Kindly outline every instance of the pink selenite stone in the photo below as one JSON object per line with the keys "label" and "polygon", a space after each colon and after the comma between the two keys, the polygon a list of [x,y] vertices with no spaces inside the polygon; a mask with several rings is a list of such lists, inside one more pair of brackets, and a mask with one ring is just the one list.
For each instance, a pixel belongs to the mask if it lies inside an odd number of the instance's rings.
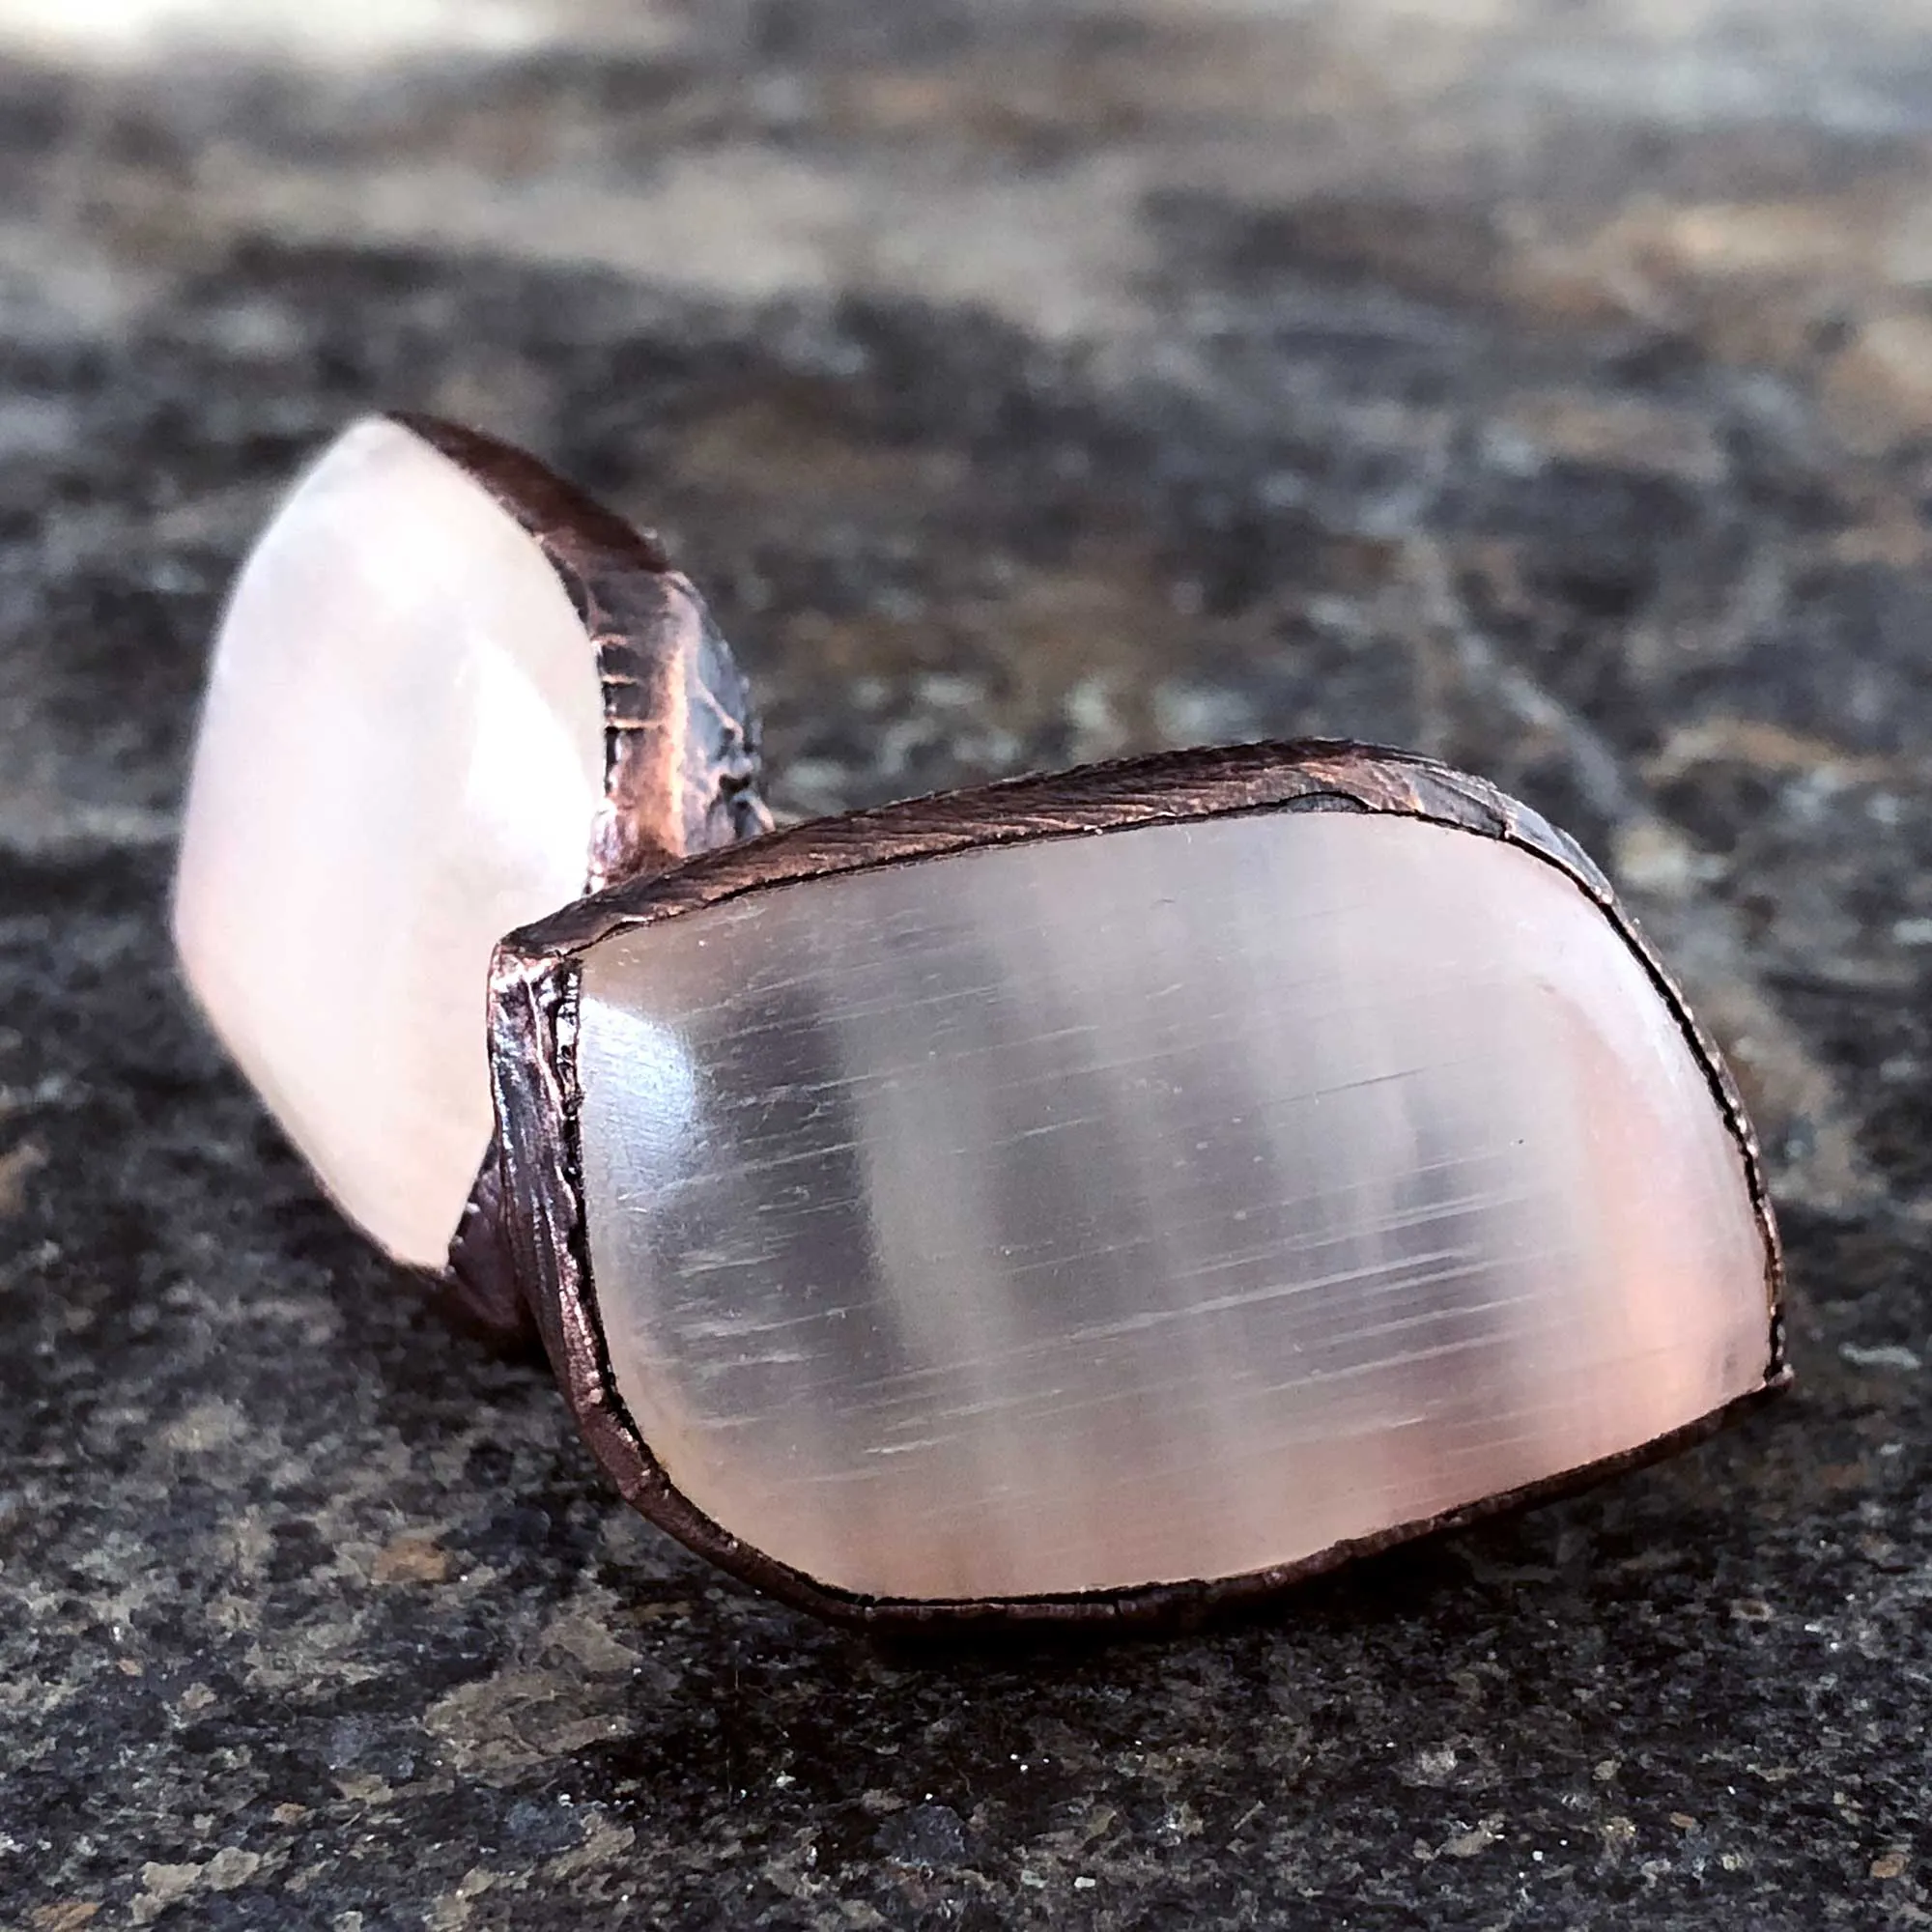
{"label": "pink selenite stone", "polygon": [[487,972],[494,944],[505,931],[554,910],[583,891],[592,825],[603,799],[603,710],[592,643],[535,542],[460,468],[403,426],[378,417],[352,427],[297,484],[242,573],[215,647],[186,808],[175,899],[175,933],[187,980],[213,1027],[346,1213],[401,1261],[440,1266],[493,1130],[485,1032]]}
{"label": "pink selenite stone", "polygon": [[1768,1255],[1742,1162],[1705,1073],[1638,958],[1570,877],[1501,841],[1403,818],[1330,811],[1242,816],[991,849],[763,891],[603,940],[584,954],[578,1055],[585,1205],[595,1293],[618,1391],[670,1479],[725,1530],[826,1584],[869,1596],[990,1599],[1219,1577],[1283,1565],[1630,1452],[1761,1386],[1769,1355]]}

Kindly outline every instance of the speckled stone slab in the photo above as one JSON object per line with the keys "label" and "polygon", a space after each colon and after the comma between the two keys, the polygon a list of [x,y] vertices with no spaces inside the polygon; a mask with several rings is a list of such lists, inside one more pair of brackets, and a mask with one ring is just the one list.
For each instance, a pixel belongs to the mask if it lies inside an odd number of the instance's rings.
{"label": "speckled stone slab", "polygon": [[[1932,349],[1922,292],[1932,83],[1919,7],[1717,0],[1691,7],[983,1],[169,8],[230,38],[181,60],[136,31],[143,8],[0,4],[0,1921],[35,1932],[564,1932],[639,1923],[717,1932],[1155,1932],[1167,1926],[1760,1932],[1914,1927],[1930,1912],[1923,1770],[1932,1719],[1932,580],[1924,515]],[[444,1334],[322,1194],[189,1008],[167,942],[167,897],[196,701],[224,591],[296,465],[360,412],[405,406],[514,439],[667,537],[757,682],[781,810],[813,812],[1165,744],[1319,734],[1406,744],[1496,779],[1600,856],[1728,1053],[1761,1130],[1790,1260],[1795,1394],[1742,1430],[1578,1500],[1386,1558],[1241,1627],[1096,1652],[884,1654],[736,1589],[611,1497],[546,1378]]]}

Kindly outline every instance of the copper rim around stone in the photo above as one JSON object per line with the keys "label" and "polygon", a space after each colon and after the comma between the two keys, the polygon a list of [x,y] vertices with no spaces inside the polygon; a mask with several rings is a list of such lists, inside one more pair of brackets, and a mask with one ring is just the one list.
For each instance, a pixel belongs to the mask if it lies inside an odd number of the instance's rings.
{"label": "copper rim around stone", "polygon": [[[1781,1251],[1753,1134],[1722,1058],[1597,867],[1570,838],[1487,782],[1412,754],[1349,744],[1309,742],[1176,753],[1001,783],[801,825],[740,846],[724,846],[580,903],[505,940],[493,972],[491,1056],[497,1106],[501,1229],[508,1264],[584,1436],[628,1501],[689,1547],[757,1588],[832,1620],[893,1631],[968,1624],[1159,1628],[1180,1626],[1225,1606],[1258,1600],[1365,1553],[1577,1490],[1695,1441],[1785,1385]],[[1740,1155],[1765,1254],[1765,1367],[1758,1386],[1717,1409],[1640,1447],[1422,1520],[1403,1522],[1282,1565],[1236,1576],[1070,1595],[949,1601],[864,1597],[827,1586],[739,1540],[690,1502],[664,1472],[618,1394],[601,1323],[586,1237],[576,1053],[582,955],[603,939],[769,888],[1021,841],[1074,838],[1236,814],[1321,811],[1369,812],[1422,820],[1510,844],[1557,868],[1589,898],[1629,947],[1686,1040]]]}
{"label": "copper rim around stone", "polygon": [[[672,867],[688,856],[768,830],[772,822],[757,786],[761,769],[758,724],[748,685],[698,592],[659,544],[520,449],[433,416],[396,411],[390,416],[474,479],[535,542],[583,624],[596,658],[605,729],[604,804],[587,844],[585,893]],[[487,1153],[452,1243],[441,1293],[449,1314],[502,1346],[530,1338],[530,1308],[511,1269],[500,1232],[499,1166],[494,1148]]]}

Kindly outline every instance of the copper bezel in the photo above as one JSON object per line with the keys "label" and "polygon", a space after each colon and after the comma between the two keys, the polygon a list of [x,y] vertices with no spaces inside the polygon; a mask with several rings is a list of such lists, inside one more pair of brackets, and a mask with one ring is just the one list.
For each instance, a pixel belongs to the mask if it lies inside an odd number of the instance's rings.
{"label": "copper bezel", "polygon": [[[567,1402],[595,1456],[635,1508],[695,1550],[756,1588],[836,1622],[899,1633],[963,1625],[1154,1629],[1183,1627],[1227,1606],[1258,1601],[1363,1554],[1567,1493],[1668,1453],[1714,1431],[1789,1382],[1783,1341],[1781,1252],[1753,1135],[1729,1069],[1600,871],[1567,837],[1487,782],[1413,754],[1350,744],[1308,742],[1181,752],[1013,781],[821,820],[701,855],[657,876],[637,878],[508,937],[498,949],[491,989],[491,1054],[497,1107],[501,1232],[516,1283],[530,1309]],[[1639,959],[1690,1046],[1742,1157],[1765,1248],[1766,1360],[1761,1385],[1712,1413],[1633,1451],[1262,1572],[1083,1594],[958,1601],[867,1598],[825,1585],[734,1538],[682,1495],[656,1461],[615,1388],[599,1317],[583,1222],[575,1047],[582,953],[608,936],[770,888],[1001,844],[1103,836],[1234,813],[1355,810],[1419,819],[1510,843],[1563,872],[1601,911]]]}

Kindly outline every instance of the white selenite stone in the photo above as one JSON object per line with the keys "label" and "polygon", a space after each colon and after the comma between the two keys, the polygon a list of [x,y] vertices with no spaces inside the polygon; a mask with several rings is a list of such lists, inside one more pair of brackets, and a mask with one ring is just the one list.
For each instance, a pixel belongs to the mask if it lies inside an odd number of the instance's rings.
{"label": "white selenite stone", "polygon": [[603,705],[592,643],[536,544],[464,469],[399,424],[372,418],[349,430],[298,482],[244,567],[216,642],[188,796],[176,889],[175,933],[188,981],[214,1028],[346,1213],[401,1261],[440,1266],[489,1142],[493,1122],[486,1044],[487,975],[495,941],[582,894],[604,781]]}
{"label": "white selenite stone", "polygon": [[1297,1559],[1630,1451],[1761,1384],[1769,1353],[1767,1254],[1739,1155],[1699,1065],[1642,966],[1592,901],[1557,868],[1496,840],[1401,817],[1307,811],[1223,819],[980,851],[762,892],[602,941],[584,955],[579,1061],[587,1229],[597,1300],[619,1393],[674,1485],[727,1531],[828,1585],[878,1597],[967,1599],[1096,1590],[1241,1574]]}

